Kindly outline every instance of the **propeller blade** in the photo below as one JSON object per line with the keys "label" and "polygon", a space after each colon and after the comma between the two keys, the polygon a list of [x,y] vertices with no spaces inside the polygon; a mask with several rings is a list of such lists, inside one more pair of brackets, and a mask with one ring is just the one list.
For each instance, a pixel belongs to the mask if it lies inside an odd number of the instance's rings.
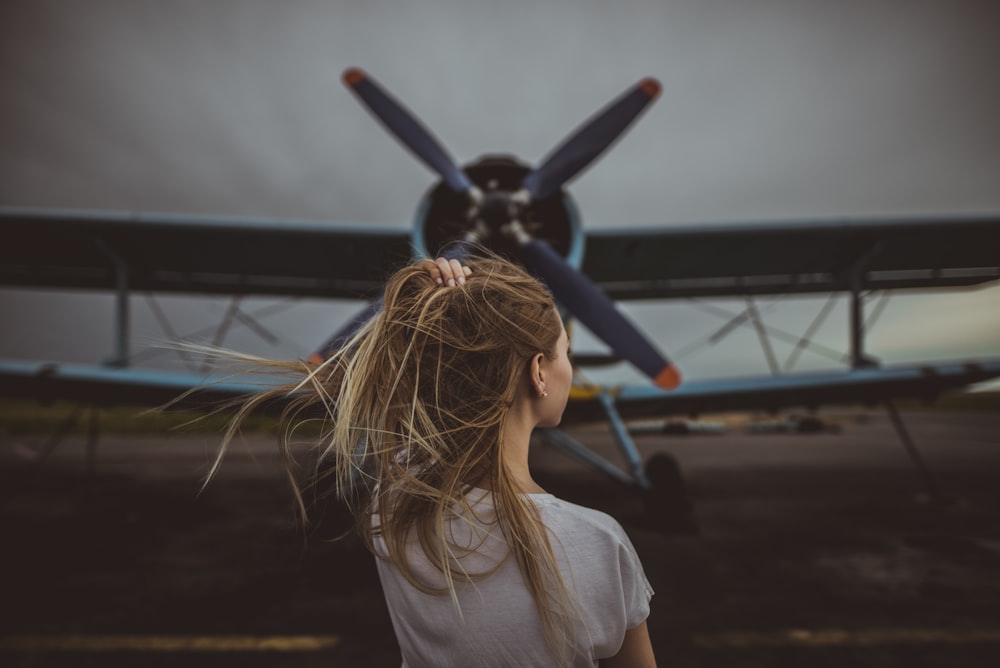
{"label": "propeller blade", "polygon": [[546,283],[558,301],[593,333],[611,347],[615,354],[630,362],[650,378],[658,386],[664,389],[672,389],[680,384],[680,375],[676,367],[659,352],[617,309],[609,298],[593,283],[570,265],[544,241],[532,239],[523,243],[521,248],[522,258],[529,270]]}
{"label": "propeller blade", "polygon": [[584,169],[609,147],[628,127],[650,102],[657,97],[662,87],[654,78],[645,78],[600,111],[563,142],[560,146],[543,159],[540,165],[526,176],[522,184],[535,200],[542,199],[555,193],[568,181]]}
{"label": "propeller blade", "polygon": [[348,68],[342,75],[343,83],[354,92],[376,117],[416,156],[438,174],[451,189],[457,192],[469,192],[472,187],[470,180],[456,164],[429,130],[419,123],[414,116],[393,98],[366,73],[358,68]]}

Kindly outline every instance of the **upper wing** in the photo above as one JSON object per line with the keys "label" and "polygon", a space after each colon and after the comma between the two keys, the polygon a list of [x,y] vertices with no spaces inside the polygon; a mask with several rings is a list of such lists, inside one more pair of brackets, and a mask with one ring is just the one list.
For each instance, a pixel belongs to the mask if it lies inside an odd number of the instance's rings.
{"label": "upper wing", "polygon": [[[349,297],[369,296],[380,290],[387,272],[409,260],[412,252],[409,231],[395,227],[238,218],[0,208],[0,284],[114,289],[123,275],[130,290]],[[959,287],[1000,278],[1000,216],[968,216],[898,220],[707,225],[653,229],[599,230],[587,232],[583,271],[613,298],[626,299],[849,290],[852,267],[861,267],[861,288]]]}
{"label": "upper wing", "polygon": [[[756,410],[773,411],[793,407],[812,409],[825,405],[872,405],[892,399],[905,398],[933,399],[945,391],[1000,377],[1000,358],[976,361],[895,366],[816,373],[805,373],[763,377],[690,381],[669,392],[650,386],[627,386],[618,389],[614,396],[616,406],[623,418],[646,418],[673,415],[693,415],[715,412]],[[594,420],[604,414],[595,397],[578,396],[567,405],[566,420]]]}
{"label": "upper wing", "polygon": [[240,219],[229,217],[216,217],[0,208],[0,285],[115,289],[123,278],[127,289],[201,293],[290,295],[325,297],[367,297],[380,291],[390,270],[407,262],[411,256],[410,231],[395,227],[322,223],[291,220]]}
{"label": "upper wing", "polygon": [[587,232],[583,271],[613,298],[628,299],[840,291],[850,289],[852,269],[860,269],[860,289],[959,287],[1000,279],[1000,215],[911,218],[903,220],[869,220],[849,219],[831,222],[812,221],[729,225],[701,225],[648,229],[606,229]]}

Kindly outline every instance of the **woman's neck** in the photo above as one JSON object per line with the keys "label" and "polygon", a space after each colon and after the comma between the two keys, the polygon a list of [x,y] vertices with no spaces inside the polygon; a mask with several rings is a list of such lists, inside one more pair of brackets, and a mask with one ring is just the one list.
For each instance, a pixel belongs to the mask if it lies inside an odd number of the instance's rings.
{"label": "woman's neck", "polygon": [[534,481],[530,472],[528,457],[531,435],[535,425],[529,420],[521,419],[522,415],[517,412],[512,412],[509,416],[504,428],[504,440],[502,450],[503,462],[515,484],[523,493],[543,493],[546,491]]}

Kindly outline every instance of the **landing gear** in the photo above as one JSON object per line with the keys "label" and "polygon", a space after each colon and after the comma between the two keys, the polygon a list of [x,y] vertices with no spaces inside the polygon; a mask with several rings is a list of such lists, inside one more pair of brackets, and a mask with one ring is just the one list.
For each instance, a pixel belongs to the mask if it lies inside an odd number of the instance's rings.
{"label": "landing gear", "polygon": [[643,511],[644,520],[647,525],[665,534],[694,535],[698,533],[698,528],[693,515],[693,507],[687,493],[682,471],[675,457],[667,453],[658,453],[650,458],[645,467],[645,473],[650,485],[649,489],[642,491]]}
{"label": "landing gear", "polygon": [[613,396],[603,391],[596,397],[607,415],[611,431],[628,467],[628,473],[558,429],[545,430],[545,439],[575,458],[635,490],[643,504],[642,525],[666,534],[692,535],[699,531],[693,517],[692,503],[688,499],[681,469],[675,458],[666,452],[652,456],[644,467],[638,450],[616,408]]}

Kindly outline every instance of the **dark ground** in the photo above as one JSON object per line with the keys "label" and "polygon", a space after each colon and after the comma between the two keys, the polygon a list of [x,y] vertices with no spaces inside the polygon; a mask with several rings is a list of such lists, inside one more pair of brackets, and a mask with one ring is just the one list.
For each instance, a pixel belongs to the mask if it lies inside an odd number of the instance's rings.
{"label": "dark ground", "polygon": [[[943,490],[961,498],[945,507],[914,502],[921,485],[887,419],[877,413],[862,421],[844,413],[841,434],[638,437],[644,452],[671,450],[682,462],[702,533],[697,537],[665,536],[642,527],[639,502],[625,490],[545,448],[537,448],[534,464],[541,484],[566,499],[608,511],[622,521],[638,550],[656,594],[649,626],[661,666],[998,666],[1000,656],[1000,415],[915,413],[903,416]],[[399,657],[371,557],[353,537],[339,542],[314,541],[307,549],[291,515],[291,499],[263,436],[232,452],[219,478],[198,498],[199,479],[217,442],[214,436],[105,437],[101,440],[96,473],[86,475],[82,436],[69,438],[42,467],[32,468],[29,457],[42,437],[0,438],[0,666],[399,666]],[[337,636],[337,645],[320,651],[271,651],[53,650],[70,635],[83,644],[100,637]],[[616,460],[603,427],[572,432]],[[25,649],[27,635],[48,649]],[[813,635],[788,635],[798,628]]]}

